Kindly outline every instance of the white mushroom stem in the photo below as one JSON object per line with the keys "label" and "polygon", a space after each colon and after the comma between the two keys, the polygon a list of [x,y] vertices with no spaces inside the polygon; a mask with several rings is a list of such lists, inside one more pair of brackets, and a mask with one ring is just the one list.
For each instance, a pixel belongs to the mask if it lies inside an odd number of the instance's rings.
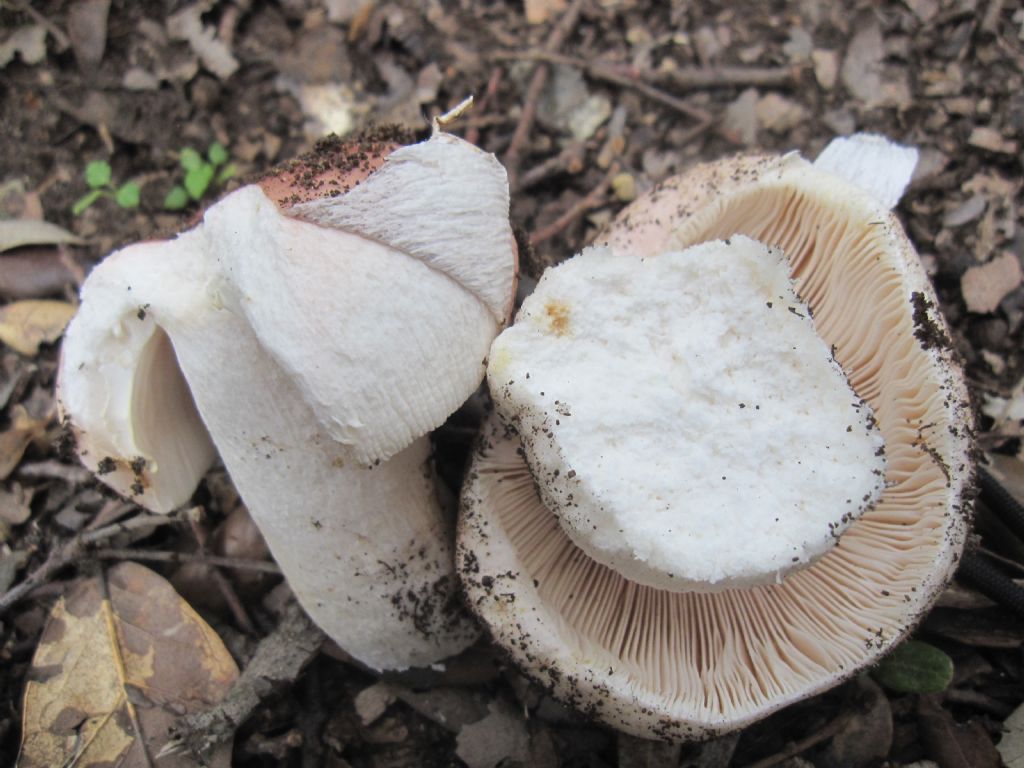
{"label": "white mushroom stem", "polygon": [[[435,495],[426,434],[477,389],[488,345],[502,323],[496,311],[450,273],[474,275],[474,267],[502,281],[510,297],[515,259],[507,219],[507,182],[495,160],[468,145],[443,136],[396,153],[400,162],[415,165],[436,178],[435,197],[412,201],[420,189],[391,189],[375,210],[346,220],[347,231],[285,217],[258,187],[244,187],[209,210],[200,226],[170,242],[138,244],[111,256],[94,270],[83,288],[81,309],[65,336],[58,398],[77,435],[82,459],[112,487],[163,513],[187,500],[217,450],[296,595],[312,618],[351,655],[377,670],[428,664],[464,648],[478,633],[459,611],[453,575],[451,531]],[[407,232],[431,228],[421,220],[443,215],[445,199],[464,212],[469,228],[465,242],[450,242],[444,266],[422,257],[428,247]],[[365,234],[391,205],[404,214],[386,233]],[[489,228],[492,250],[481,253],[472,238],[474,228]],[[448,164],[472,169],[446,176]],[[345,195],[332,199],[331,210],[345,206]],[[380,183],[373,175],[359,189]]]}

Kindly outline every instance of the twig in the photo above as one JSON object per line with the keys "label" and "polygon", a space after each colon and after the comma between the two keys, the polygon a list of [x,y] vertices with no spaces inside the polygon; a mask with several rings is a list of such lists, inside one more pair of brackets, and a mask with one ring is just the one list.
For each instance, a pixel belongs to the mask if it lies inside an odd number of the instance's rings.
{"label": "twig", "polygon": [[589,62],[580,58],[550,53],[546,51],[532,51],[528,52],[498,52],[492,57],[497,59],[526,60],[537,60],[569,66],[579,69],[591,77],[621,87],[632,89],[652,100],[669,107],[698,121],[702,129],[711,123],[711,117],[707,112],[691,105],[652,85],[647,81],[655,78],[652,74],[633,68],[628,68],[596,62]]}
{"label": "twig", "polygon": [[91,556],[103,560],[135,560],[182,563],[193,562],[244,570],[251,570],[274,574],[281,574],[280,569],[275,563],[263,560],[258,560],[191,553],[137,549],[106,548],[94,551]]}
{"label": "twig", "polygon": [[[494,66],[487,85],[485,91],[478,104],[477,115],[482,118],[485,114],[492,100],[496,97],[497,91],[503,76],[503,67],[499,66]],[[466,130],[465,141],[478,146],[480,137],[480,128],[483,124],[479,121],[473,121]]]}
{"label": "twig", "polygon": [[[229,579],[216,567],[209,567],[209,573],[240,629],[250,636],[257,632],[249,616]],[[199,554],[205,557],[209,556],[207,531],[200,525],[201,515],[189,516],[189,526],[197,545]]]}
{"label": "twig", "polygon": [[32,17],[35,22],[45,27],[48,33],[54,38],[58,45],[60,51],[66,50],[70,45],[70,41],[68,37],[60,27],[49,19],[43,14],[31,6],[31,4],[22,0],[4,0],[0,5],[6,5],[17,11],[25,13]]}
{"label": "twig", "polygon": [[76,539],[61,547],[53,549],[43,563],[19,583],[13,586],[0,596],[0,615],[34,589],[44,583],[59,570],[77,558],[85,547]]}
{"label": "twig", "polygon": [[791,744],[780,752],[746,766],[746,768],[771,768],[784,762],[798,755],[816,745],[836,735],[844,729],[853,716],[853,712],[848,711],[839,715],[816,732]]}
{"label": "twig", "polygon": [[46,460],[33,463],[22,463],[17,470],[18,477],[32,478],[57,479],[72,485],[78,485],[88,482],[93,478],[93,474],[83,467],[64,464],[55,460]]}
{"label": "twig", "polygon": [[0,614],[50,580],[57,571],[84,557],[88,550],[89,546],[109,539],[130,530],[136,530],[180,523],[182,518],[177,514],[161,515],[141,514],[128,520],[113,523],[94,530],[86,530],[73,539],[54,546],[40,566],[0,596]]}
{"label": "twig", "polygon": [[630,80],[638,79],[672,86],[675,90],[686,91],[705,90],[719,88],[757,86],[762,87],[780,87],[794,84],[796,77],[796,69],[788,67],[774,67],[762,68],[729,66],[717,67],[686,67],[670,69],[646,70],[598,60],[591,61],[546,50],[500,51],[491,54],[491,58],[497,60],[518,60],[537,61],[568,66],[582,70],[599,80],[612,77]]}
{"label": "twig", "polygon": [[559,234],[588,211],[599,206],[604,202],[607,191],[612,179],[619,172],[619,164],[614,164],[600,183],[588,194],[550,224],[532,235],[530,242],[535,246]]}
{"label": "twig", "polygon": [[309,619],[297,604],[293,602],[288,605],[276,629],[259,643],[255,653],[224,700],[211,709],[180,718],[174,728],[175,735],[158,757],[170,752],[184,749],[201,762],[208,759],[217,745],[226,741],[233,736],[237,727],[247,719],[260,703],[272,693],[275,683],[292,683],[301,670],[319,650],[324,640],[324,635]]}
{"label": "twig", "polygon": [[[536,66],[527,89],[519,122],[503,159],[511,188],[516,188],[520,160],[520,156],[530,134],[535,117],[539,99],[547,80],[549,70],[545,63],[541,62]],[[575,0],[563,15],[550,34],[545,44],[544,51],[548,53],[554,53],[561,47],[577,24],[585,0]]]}
{"label": "twig", "polygon": [[12,587],[0,596],[0,615],[50,579],[59,570],[79,559],[86,553],[88,545],[106,540],[122,532],[171,524],[180,523],[182,518],[174,515],[161,516],[144,514],[126,521],[115,523],[93,531],[88,531],[52,548],[45,561],[20,582]]}
{"label": "twig", "polygon": [[92,544],[109,539],[118,534],[134,531],[157,528],[165,525],[180,524],[185,521],[179,515],[159,515],[143,512],[127,520],[116,522],[100,528],[82,533],[79,537],[83,544]]}
{"label": "twig", "polygon": [[576,173],[582,170],[585,153],[585,148],[582,143],[574,142],[565,148],[557,155],[552,156],[526,171],[519,178],[518,187],[512,191],[519,191],[527,189],[561,172]]}

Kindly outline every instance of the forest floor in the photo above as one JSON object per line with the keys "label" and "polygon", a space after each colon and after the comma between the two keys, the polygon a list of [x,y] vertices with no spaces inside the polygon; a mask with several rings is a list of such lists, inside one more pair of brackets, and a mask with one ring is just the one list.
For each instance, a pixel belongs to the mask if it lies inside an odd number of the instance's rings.
{"label": "forest floor", "polygon": [[[980,415],[978,443],[1016,477],[1024,410],[1022,159],[1024,136],[1024,5],[1006,0],[906,0],[902,3],[793,1],[671,4],[633,0],[528,0],[521,2],[338,0],[172,0],[168,2],[2,0],[0,15],[0,219],[59,224],[73,239],[36,228],[27,243],[0,256],[0,297],[10,305],[45,298],[72,304],[89,268],[119,245],[173,234],[196,220],[201,203],[168,206],[168,194],[184,181],[183,150],[227,149],[203,202],[306,150],[325,134],[393,123],[426,137],[430,120],[474,93],[477,104],[452,130],[501,158],[512,181],[512,219],[523,246],[521,268],[530,278],[580,250],[630,199],[694,163],[742,151],[799,151],[812,159],[837,135],[874,132],[921,150],[917,172],[897,210],[932,279]],[[317,766],[505,765],[556,766],[880,765],[998,766],[1004,720],[1024,701],[1024,621],[956,581],[914,635],[954,660],[954,682],[939,694],[898,693],[865,676],[710,744],[674,746],[640,741],[586,721],[531,684],[484,640],[442,668],[377,677],[330,648],[268,675],[278,682],[233,734],[233,766]],[[0,764],[13,764],[21,743],[24,688],[41,634],[56,600],[119,560],[135,560],[165,575],[220,635],[243,670],[285,610],[276,577],[237,567],[213,567],[208,558],[266,558],[258,542],[240,541],[239,503],[222,471],[211,471],[193,500],[203,513],[182,524],[132,528],[140,509],[112,496],[63,448],[53,393],[64,309],[29,323],[14,311],[0,318],[9,342],[0,355]],[[1009,576],[1024,576],[1024,557],[1002,535],[980,526],[981,546],[999,553]],[[456,428],[443,437],[442,474],[455,484],[470,445]],[[112,175],[90,206],[73,211],[90,189],[84,171],[93,160],[106,162]]]}

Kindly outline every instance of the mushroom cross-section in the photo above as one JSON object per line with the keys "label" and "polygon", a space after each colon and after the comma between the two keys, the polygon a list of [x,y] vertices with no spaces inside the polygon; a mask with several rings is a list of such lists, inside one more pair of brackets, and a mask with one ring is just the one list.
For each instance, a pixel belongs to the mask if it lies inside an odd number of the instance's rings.
{"label": "mushroom cross-section", "polygon": [[[923,268],[890,208],[898,198],[914,164],[905,151],[872,137],[858,137],[829,148],[820,167],[795,156],[734,158],[697,167],[630,205],[603,239],[615,254],[655,261],[699,243],[747,236],[784,252],[797,295],[813,314],[814,328],[845,373],[855,394],[869,405],[885,444],[885,485],[876,503],[853,521],[830,550],[775,582],[698,591],[690,584],[676,591],[616,561],[622,554],[567,524],[544,502],[560,492],[544,456],[524,443],[541,441],[493,418],[486,426],[464,486],[456,559],[473,609],[523,669],[563,699],[611,725],[636,735],[674,740],[698,738],[740,728],[788,704],[827,689],[883,655],[916,624],[951,576],[966,537],[972,421],[965,385]],[[766,526],[753,523],[733,530],[737,543],[763,536]],[[573,410],[554,381],[543,397]],[[492,349],[492,365],[501,369],[501,336]],[[609,411],[629,392],[608,395]],[[729,547],[711,558],[729,560]],[[605,282],[605,291],[618,290],[619,282]],[[561,424],[547,427],[557,439]],[[610,443],[629,436],[611,433]]]}
{"label": "mushroom cross-section", "polygon": [[80,456],[107,484],[156,512],[165,512],[187,501],[216,452],[221,458],[300,602],[315,621],[352,656],[377,669],[427,664],[458,651],[474,639],[477,631],[461,612],[453,572],[451,530],[437,498],[430,469],[428,430],[437,426],[479,386],[489,343],[506,321],[514,289],[515,252],[508,217],[507,180],[495,158],[450,135],[437,132],[429,141],[393,151],[378,170],[344,194],[303,202],[284,212],[256,185],[241,188],[210,208],[200,225],[172,240],[132,245],[110,256],[90,274],[63,345],[58,398],[77,439]]}

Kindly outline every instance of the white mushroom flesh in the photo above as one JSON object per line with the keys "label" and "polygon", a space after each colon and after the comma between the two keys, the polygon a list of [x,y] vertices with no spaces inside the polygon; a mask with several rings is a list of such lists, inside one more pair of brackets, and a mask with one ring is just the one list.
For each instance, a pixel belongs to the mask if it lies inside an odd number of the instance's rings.
{"label": "white mushroom flesh", "polygon": [[[848,375],[855,392],[872,407],[886,444],[886,488],[877,504],[851,525],[833,550],[776,584],[706,593],[675,593],[638,584],[588,556],[572,542],[539,497],[516,436],[493,422],[472,464],[464,494],[457,558],[471,605],[517,662],[562,699],[627,732],[667,739],[698,738],[742,727],[777,709],[831,687],[881,657],[919,621],[953,573],[968,527],[972,417],[962,376],[926,276],[895,216],[866,192],[793,156],[783,158],[741,158],[695,168],[628,209],[605,239],[619,251],[630,247],[637,258],[742,234],[779,247],[788,257],[798,294],[813,310],[816,328]],[[755,528],[736,531],[737,540],[761,535]]]}
{"label": "white mushroom flesh", "polygon": [[[774,581],[826,552],[850,523],[880,496],[884,466],[883,445],[869,408],[857,398],[814,327],[806,306],[794,296],[783,254],[742,236],[642,259],[596,247],[546,272],[514,323],[492,344],[487,377],[498,412],[518,430],[542,497],[572,539],[590,556],[638,582],[673,590],[712,590]],[[736,538],[737,530],[756,530],[759,535]]]}
{"label": "white mushroom flesh", "polygon": [[[351,655],[377,670],[428,664],[459,651],[476,638],[477,629],[459,610],[452,558],[451,528],[434,492],[426,431],[438,425],[480,385],[487,348],[503,322],[485,299],[446,270],[404,247],[424,217],[443,217],[447,200],[465,212],[468,228],[490,225],[490,252],[479,252],[470,232],[460,249],[446,254],[463,274],[474,274],[474,263],[512,295],[515,257],[508,219],[507,181],[497,161],[465,143],[440,135],[401,154],[428,174],[447,164],[466,166],[466,172],[436,173],[434,196],[415,203],[404,196],[414,191],[388,188],[404,217],[384,242],[372,231],[375,223],[354,218],[345,231],[284,216],[258,187],[244,187],[210,208],[200,226],[172,241],[131,246],[101,262],[83,286],[81,309],[65,335],[57,397],[76,434],[81,457],[109,485],[154,511],[165,512],[187,501],[217,451],[300,602],[312,618]],[[344,194],[331,201],[334,210],[344,205]],[[356,190],[379,183],[373,175]],[[376,212],[387,218],[387,199]]]}

